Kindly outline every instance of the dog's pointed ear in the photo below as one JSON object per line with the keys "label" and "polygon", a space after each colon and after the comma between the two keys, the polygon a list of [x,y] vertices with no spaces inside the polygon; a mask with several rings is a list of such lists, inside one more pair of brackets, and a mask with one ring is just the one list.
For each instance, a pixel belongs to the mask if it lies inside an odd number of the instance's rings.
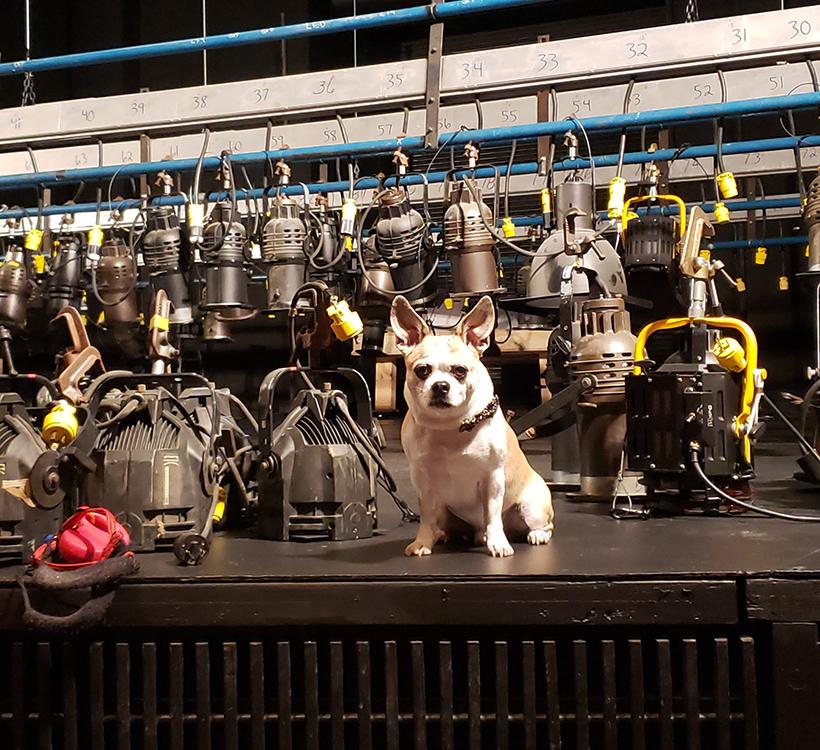
{"label": "dog's pointed ear", "polygon": [[413,309],[409,302],[402,296],[395,296],[391,308],[391,326],[396,336],[397,347],[402,353],[406,353],[419,344],[424,338],[432,333],[429,327],[425,322]]}
{"label": "dog's pointed ear", "polygon": [[465,344],[473,349],[479,356],[489,347],[491,335],[495,325],[495,311],[491,297],[484,295],[474,307],[457,326],[456,333],[461,337]]}

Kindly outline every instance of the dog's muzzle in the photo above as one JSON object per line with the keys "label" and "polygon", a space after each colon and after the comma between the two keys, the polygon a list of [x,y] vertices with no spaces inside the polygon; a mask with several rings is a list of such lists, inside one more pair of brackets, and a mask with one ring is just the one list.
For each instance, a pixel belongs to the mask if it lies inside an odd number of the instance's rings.
{"label": "dog's muzzle", "polygon": [[430,402],[431,406],[440,407],[450,407],[449,396],[450,386],[447,382],[441,381],[432,384],[431,389],[431,398]]}

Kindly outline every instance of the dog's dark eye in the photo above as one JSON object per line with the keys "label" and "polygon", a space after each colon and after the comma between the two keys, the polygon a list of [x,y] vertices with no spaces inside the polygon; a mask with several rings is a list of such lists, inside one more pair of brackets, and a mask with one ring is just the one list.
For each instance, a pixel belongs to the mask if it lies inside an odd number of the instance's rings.
{"label": "dog's dark eye", "polygon": [[414,370],[415,374],[419,379],[424,380],[429,377],[432,371],[432,367],[426,364],[422,364],[417,366]]}
{"label": "dog's dark eye", "polygon": [[465,379],[468,372],[468,367],[457,365],[453,367],[452,366],[451,371],[452,375],[458,380],[460,381]]}

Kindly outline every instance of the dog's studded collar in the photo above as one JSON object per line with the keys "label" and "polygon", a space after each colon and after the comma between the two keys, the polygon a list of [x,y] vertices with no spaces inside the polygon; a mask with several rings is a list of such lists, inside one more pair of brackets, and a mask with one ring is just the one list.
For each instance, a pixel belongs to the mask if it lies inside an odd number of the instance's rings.
{"label": "dog's studded collar", "polygon": [[459,432],[466,432],[471,431],[481,422],[492,417],[498,409],[499,405],[499,399],[496,394],[488,405],[472,417],[463,421],[460,425]]}

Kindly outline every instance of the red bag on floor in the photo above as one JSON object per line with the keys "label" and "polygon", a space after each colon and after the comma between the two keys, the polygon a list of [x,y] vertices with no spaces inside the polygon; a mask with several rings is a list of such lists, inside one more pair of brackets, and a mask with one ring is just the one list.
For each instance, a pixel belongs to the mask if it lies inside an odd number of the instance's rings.
{"label": "red bag on floor", "polygon": [[82,507],[65,522],[58,533],[35,551],[32,560],[34,564],[43,563],[55,569],[70,570],[100,562],[114,555],[122,554],[130,543],[130,535],[108,509]]}
{"label": "red bag on floor", "polygon": [[[126,551],[131,539],[128,533],[108,509],[82,507],[63,524],[59,532],[38,548],[32,556],[32,569],[18,578],[24,605],[24,622],[38,628],[63,632],[88,628],[102,621],[122,578],[137,573],[139,566],[133,552]],[[86,600],[72,612],[65,614],[65,596],[84,592],[88,592]],[[45,601],[51,611],[58,605],[59,612],[54,613],[36,608],[32,603],[28,590],[29,584],[40,591],[40,599]]]}

